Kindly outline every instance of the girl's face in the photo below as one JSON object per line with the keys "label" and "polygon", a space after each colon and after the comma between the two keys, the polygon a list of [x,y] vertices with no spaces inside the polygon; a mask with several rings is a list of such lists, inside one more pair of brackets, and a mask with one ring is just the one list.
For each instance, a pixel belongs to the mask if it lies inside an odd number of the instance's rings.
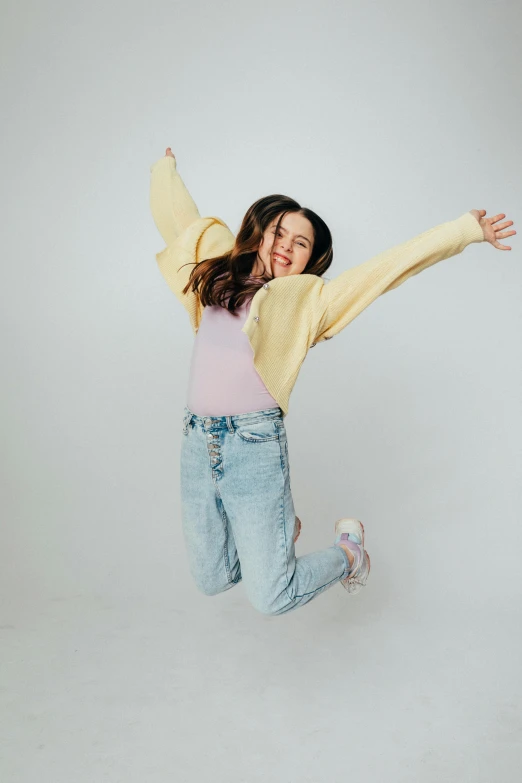
{"label": "girl's face", "polygon": [[[313,227],[310,221],[300,213],[288,212],[283,217],[276,237],[275,232],[278,218],[275,218],[265,231],[258,249],[258,256],[252,274],[260,276],[263,272],[263,267],[275,277],[283,277],[300,274],[305,268],[311,256],[314,236]],[[272,242],[274,247],[271,253]]]}

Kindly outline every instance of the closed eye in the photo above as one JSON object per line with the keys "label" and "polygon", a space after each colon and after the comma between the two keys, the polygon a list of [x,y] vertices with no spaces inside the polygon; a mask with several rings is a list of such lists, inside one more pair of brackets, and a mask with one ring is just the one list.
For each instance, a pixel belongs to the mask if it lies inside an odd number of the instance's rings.
{"label": "closed eye", "polygon": [[[306,247],[306,245],[302,242],[298,242],[301,246]],[[278,235],[282,236],[282,232],[281,231],[277,231]],[[276,231],[272,231],[273,235],[275,232]]]}

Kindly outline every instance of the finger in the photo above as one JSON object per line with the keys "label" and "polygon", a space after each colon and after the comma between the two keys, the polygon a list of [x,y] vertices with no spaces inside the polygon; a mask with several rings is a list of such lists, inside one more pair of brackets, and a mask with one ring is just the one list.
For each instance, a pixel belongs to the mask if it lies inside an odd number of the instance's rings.
{"label": "finger", "polygon": [[493,243],[494,247],[495,247],[502,250],[511,250],[512,248],[508,246],[502,245],[498,242],[495,242]]}
{"label": "finger", "polygon": [[505,218],[506,217],[505,213],[500,213],[492,217],[491,217],[487,219],[491,222],[489,223],[494,223],[501,219]]}
{"label": "finger", "polygon": [[508,226],[513,225],[513,221],[507,221],[503,223],[498,225],[495,229],[495,231],[498,231],[508,227]]}
{"label": "finger", "polygon": [[509,236],[515,235],[516,231],[514,230],[512,231],[507,231],[499,233],[496,230],[495,237],[497,239],[503,239]]}

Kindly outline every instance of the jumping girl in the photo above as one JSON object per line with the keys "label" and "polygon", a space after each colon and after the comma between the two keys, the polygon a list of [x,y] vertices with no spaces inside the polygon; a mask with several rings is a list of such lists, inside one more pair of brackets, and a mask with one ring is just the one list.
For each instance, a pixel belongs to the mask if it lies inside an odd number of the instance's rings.
{"label": "jumping girl", "polygon": [[325,222],[314,212],[285,195],[271,195],[258,199],[246,212],[236,238],[218,217],[201,217],[178,172],[175,158],[169,147],[164,156],[151,166],[150,203],[153,219],[167,247],[155,256],[167,284],[186,308],[195,337],[181,432],[180,478],[182,522],[190,569],[197,586],[208,596],[227,590],[242,580],[252,606],[264,613],[276,616],[304,605],[339,581],[349,593],[356,593],[365,585],[370,571],[370,559],[364,547],[364,527],[358,519],[344,518],[336,521],[334,544],[323,550],[296,558],[294,545],[302,525],[296,516],[291,492],[288,444],[284,419],[288,412],[290,395],[309,348],[338,334],[375,299],[435,263],[460,253],[471,243],[487,241],[500,250],[512,250],[497,240],[516,234],[503,214],[485,219],[486,210],[472,210],[453,220],[439,225],[325,282],[323,276],[333,261],[332,236]]}

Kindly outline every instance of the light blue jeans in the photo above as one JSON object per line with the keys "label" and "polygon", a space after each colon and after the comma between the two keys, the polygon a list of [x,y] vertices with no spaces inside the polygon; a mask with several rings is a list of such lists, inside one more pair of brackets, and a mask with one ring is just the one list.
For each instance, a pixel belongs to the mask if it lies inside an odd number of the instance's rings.
{"label": "light blue jeans", "polygon": [[293,539],[295,520],[295,512],[291,491],[287,436],[282,411],[280,407],[231,416],[201,417],[184,407],[180,464],[182,524],[191,573],[199,589],[208,595],[214,595],[230,588],[242,580],[249,600],[257,610],[270,615],[278,615],[304,605],[349,574],[349,561],[344,549],[333,544],[324,550],[296,557]]}

